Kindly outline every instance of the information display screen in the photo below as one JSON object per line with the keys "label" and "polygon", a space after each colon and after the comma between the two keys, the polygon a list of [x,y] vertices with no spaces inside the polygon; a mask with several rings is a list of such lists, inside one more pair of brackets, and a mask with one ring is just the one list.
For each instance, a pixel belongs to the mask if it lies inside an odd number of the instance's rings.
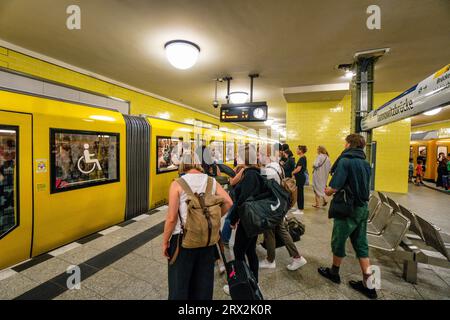
{"label": "information display screen", "polygon": [[266,102],[262,103],[251,103],[238,105],[234,105],[228,104],[222,105],[220,115],[221,122],[249,122],[266,121],[267,119],[268,108]]}

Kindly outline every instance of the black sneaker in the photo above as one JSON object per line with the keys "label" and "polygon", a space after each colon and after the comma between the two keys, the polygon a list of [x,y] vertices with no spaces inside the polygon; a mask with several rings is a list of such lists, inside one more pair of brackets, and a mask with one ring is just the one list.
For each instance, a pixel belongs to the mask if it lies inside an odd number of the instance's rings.
{"label": "black sneaker", "polygon": [[324,277],[327,278],[333,282],[340,285],[341,281],[339,274],[333,274],[331,273],[331,269],[327,267],[319,267],[318,269],[318,273]]}
{"label": "black sneaker", "polygon": [[351,280],[350,282],[349,280],[349,285],[355,290],[363,294],[370,299],[377,299],[377,293],[375,289],[370,289],[365,286],[364,285],[362,281],[355,281]]}

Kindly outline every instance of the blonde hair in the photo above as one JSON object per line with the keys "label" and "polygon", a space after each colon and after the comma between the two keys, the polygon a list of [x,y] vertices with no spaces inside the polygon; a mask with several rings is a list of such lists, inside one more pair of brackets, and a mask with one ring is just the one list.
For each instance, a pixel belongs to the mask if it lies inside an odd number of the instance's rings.
{"label": "blonde hair", "polygon": [[192,154],[192,152],[187,151],[189,152],[184,152],[181,157],[178,169],[179,174],[187,173],[189,171],[194,169],[201,172],[204,172],[199,162],[196,158],[196,154]]}
{"label": "blonde hair", "polygon": [[328,157],[329,155],[325,147],[321,145],[319,145],[318,148],[318,152],[321,154],[326,154]]}

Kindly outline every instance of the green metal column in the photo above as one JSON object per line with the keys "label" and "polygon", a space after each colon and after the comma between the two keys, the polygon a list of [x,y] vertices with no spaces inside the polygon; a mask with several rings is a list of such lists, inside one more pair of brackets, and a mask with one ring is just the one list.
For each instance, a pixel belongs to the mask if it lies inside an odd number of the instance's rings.
{"label": "green metal column", "polygon": [[374,65],[377,59],[376,57],[360,57],[355,60],[356,73],[351,83],[352,99],[351,132],[358,133],[365,137],[366,143],[366,152],[367,158],[371,164],[372,170],[372,175],[371,188],[374,189],[375,163],[375,153],[372,158],[372,131],[362,132],[360,124],[362,119],[373,109],[373,96],[374,74]]}

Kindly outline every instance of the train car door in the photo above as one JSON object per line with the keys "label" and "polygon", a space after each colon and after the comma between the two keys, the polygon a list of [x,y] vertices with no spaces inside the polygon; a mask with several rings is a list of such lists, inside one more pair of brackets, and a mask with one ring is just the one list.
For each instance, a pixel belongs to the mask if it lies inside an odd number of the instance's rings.
{"label": "train car door", "polygon": [[33,195],[32,174],[32,116],[28,114],[0,111],[0,270],[7,267],[29,258],[30,254],[32,238],[32,217],[33,213],[32,208]]}

